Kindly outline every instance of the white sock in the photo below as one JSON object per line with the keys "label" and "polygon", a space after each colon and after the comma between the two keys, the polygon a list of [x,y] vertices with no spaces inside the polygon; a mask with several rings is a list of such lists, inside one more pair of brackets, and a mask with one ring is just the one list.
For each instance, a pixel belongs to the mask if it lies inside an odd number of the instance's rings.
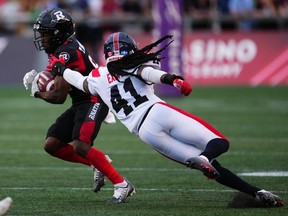
{"label": "white sock", "polygon": [[114,184],[114,187],[126,187],[128,183],[124,180],[124,181],[120,183]]}

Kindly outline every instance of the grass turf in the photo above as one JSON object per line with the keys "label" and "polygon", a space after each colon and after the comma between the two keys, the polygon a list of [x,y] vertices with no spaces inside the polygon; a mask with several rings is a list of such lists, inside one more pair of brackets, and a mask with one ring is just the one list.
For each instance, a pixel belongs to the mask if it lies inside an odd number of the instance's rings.
{"label": "grass turf", "polygon": [[[0,199],[10,195],[15,202],[7,215],[86,215],[195,215],[199,216],[210,215],[218,216],[239,215],[243,216],[288,215],[288,207],[276,208],[231,208],[227,206],[237,192],[211,181],[207,180],[200,172],[188,169],[165,158],[157,153],[126,130],[119,122],[115,125],[103,125],[99,135],[94,145],[108,154],[113,160],[113,164],[123,176],[128,178],[135,186],[137,193],[124,204],[112,205],[105,203],[113,194],[112,186],[109,181],[100,193],[92,193],[92,173],[91,169],[80,164],[74,164],[62,161],[47,155],[42,148],[44,138],[48,127],[64,109],[70,106],[69,100],[63,105],[52,105],[31,97],[27,91],[21,86],[1,86],[0,91],[1,102],[0,107],[1,118],[0,131]],[[288,172],[288,98],[287,93],[288,87],[259,87],[255,88],[245,87],[195,87],[191,96],[183,98],[166,98],[168,102],[203,118],[223,133],[231,142],[230,151],[219,158],[222,165],[239,174],[254,172]],[[288,176],[259,176],[242,176],[245,180],[260,187],[275,192],[286,201],[288,197],[287,187],[288,181]]]}

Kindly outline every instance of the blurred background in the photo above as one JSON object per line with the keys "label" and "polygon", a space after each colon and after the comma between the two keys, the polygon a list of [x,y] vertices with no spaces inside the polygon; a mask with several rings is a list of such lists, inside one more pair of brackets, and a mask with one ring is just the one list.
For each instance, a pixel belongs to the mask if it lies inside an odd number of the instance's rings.
{"label": "blurred background", "polygon": [[36,51],[33,42],[33,24],[41,11],[51,7],[59,7],[68,10],[71,14],[76,24],[76,37],[84,44],[91,55],[99,64],[104,65],[102,53],[103,40],[113,31],[124,31],[132,35],[140,48],[158,39],[166,34],[173,34],[174,41],[165,54],[165,58],[162,64],[163,69],[173,73],[181,74],[194,85],[248,85],[252,86],[265,85],[271,86],[288,84],[288,51],[287,47],[288,13],[288,0],[57,0],[0,0],[0,85],[9,84],[20,84],[24,74],[34,68],[39,71],[43,70],[47,63],[47,57],[44,52]]}

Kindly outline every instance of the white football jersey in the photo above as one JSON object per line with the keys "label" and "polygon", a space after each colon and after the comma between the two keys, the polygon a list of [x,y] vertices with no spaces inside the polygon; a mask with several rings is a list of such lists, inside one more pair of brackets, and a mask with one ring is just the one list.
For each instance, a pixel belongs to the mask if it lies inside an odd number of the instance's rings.
{"label": "white football jersey", "polygon": [[[129,131],[137,135],[138,135],[138,128],[141,121],[147,110],[154,104],[163,100],[158,97],[154,94],[154,90],[153,85],[148,85],[136,77],[134,76],[125,76],[119,77],[120,82],[115,79],[108,71],[107,67],[100,67],[93,70],[89,75],[87,79],[89,91],[94,95],[99,94],[104,102],[123,124],[127,127]],[[136,74],[137,70],[133,72]]]}

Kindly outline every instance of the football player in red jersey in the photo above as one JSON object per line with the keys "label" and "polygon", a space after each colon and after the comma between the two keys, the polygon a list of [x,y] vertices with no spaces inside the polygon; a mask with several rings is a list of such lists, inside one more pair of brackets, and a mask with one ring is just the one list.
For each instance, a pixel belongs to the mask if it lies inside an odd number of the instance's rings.
{"label": "football player in red jersey", "polygon": [[99,95],[117,117],[127,128],[132,133],[136,135],[143,141],[158,152],[170,159],[193,169],[198,169],[207,177],[221,184],[242,192],[255,198],[253,201],[268,207],[280,207],[284,205],[284,201],[279,196],[258,187],[250,184],[232,172],[221,165],[218,161],[218,157],[228,151],[230,143],[228,139],[207,122],[196,116],[181,109],[168,104],[154,93],[153,84],[167,84],[175,87],[185,96],[189,95],[192,91],[192,87],[180,76],[168,73],[160,69],[159,61],[162,59],[158,56],[172,41],[161,49],[155,52],[150,52],[152,49],[163,41],[173,37],[168,35],[149,45],[139,50],[135,42],[131,36],[123,32],[116,32],[109,36],[104,45],[104,52],[107,64],[107,67],[99,67],[92,70],[89,76],[84,76],[69,69],[62,64],[63,60],[51,56],[50,60],[52,71],[60,76],[79,89],[94,95]]}
{"label": "football player in red jersey", "polygon": [[[45,151],[53,156],[66,161],[85,164],[96,168],[96,183],[93,189],[96,193],[104,184],[104,175],[115,185],[115,190],[111,202],[116,203],[122,202],[135,191],[134,186],[120,175],[111,164],[108,157],[98,149],[91,147],[100,129],[101,124],[105,119],[109,112],[108,108],[102,101],[100,97],[87,94],[72,86],[60,76],[56,76],[53,90],[46,92],[40,92],[37,85],[38,76],[36,70],[26,73],[23,79],[23,83],[26,88],[31,84],[31,95],[53,104],[63,104],[66,100],[67,96],[70,95],[73,105],[58,117],[48,130],[44,146]],[[44,50],[48,54],[48,58],[52,54],[55,56],[64,58],[67,67],[77,71],[84,75],[88,75],[91,70],[95,68],[96,64],[88,54],[83,45],[74,37],[75,29],[75,24],[67,11],[57,8],[44,10],[39,16],[33,28],[34,32],[34,43],[38,51]],[[46,71],[52,71],[48,64]],[[72,145],[68,144],[72,142]]]}

